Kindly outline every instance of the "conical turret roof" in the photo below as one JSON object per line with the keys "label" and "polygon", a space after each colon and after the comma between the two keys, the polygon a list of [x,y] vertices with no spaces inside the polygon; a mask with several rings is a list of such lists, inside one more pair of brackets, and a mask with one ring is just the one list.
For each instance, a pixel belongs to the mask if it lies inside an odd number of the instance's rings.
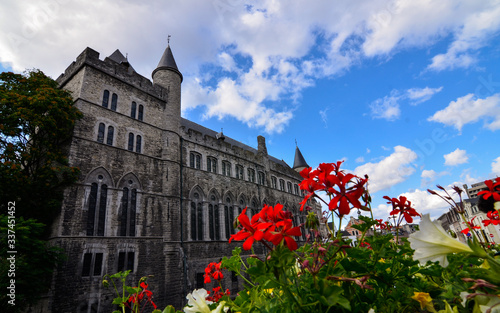
{"label": "conical turret roof", "polygon": [[159,62],[157,68],[153,71],[152,76],[154,76],[155,72],[159,70],[171,70],[175,72],[180,75],[182,83],[183,78],[182,74],[180,72],[177,67],[172,51],[169,45],[168,45],[163,54],[162,57]]}
{"label": "conical turret roof", "polygon": [[297,145],[295,152],[295,156],[294,160],[293,169],[298,172],[302,171],[305,168],[309,167],[309,166],[302,155]]}

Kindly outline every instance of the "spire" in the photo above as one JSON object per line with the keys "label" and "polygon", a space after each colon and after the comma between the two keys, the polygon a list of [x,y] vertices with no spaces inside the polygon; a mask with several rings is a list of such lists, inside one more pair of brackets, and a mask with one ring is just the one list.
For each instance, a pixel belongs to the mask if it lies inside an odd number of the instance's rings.
{"label": "spire", "polygon": [[294,162],[293,167],[294,170],[298,172],[302,171],[305,168],[309,167],[309,166],[302,155],[298,147],[299,146],[296,146]]}
{"label": "spire", "polygon": [[178,69],[169,44],[170,38],[170,34],[168,37],[168,44],[156,69],[153,71],[152,76],[154,76],[155,72],[159,71],[160,70],[170,70],[176,72],[180,77],[182,83],[183,77],[179,70]]}

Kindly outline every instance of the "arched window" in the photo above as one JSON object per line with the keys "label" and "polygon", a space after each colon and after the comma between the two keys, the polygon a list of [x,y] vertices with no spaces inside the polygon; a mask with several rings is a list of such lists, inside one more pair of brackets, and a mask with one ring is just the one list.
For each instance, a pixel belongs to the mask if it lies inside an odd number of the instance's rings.
{"label": "arched window", "polygon": [[103,176],[99,174],[99,182],[94,182],[91,184],[91,188],[88,201],[87,231],[87,236],[104,236],[106,213],[107,198],[108,186],[102,183]]}
{"label": "arched window", "polygon": [[136,113],[137,105],[135,101],[133,101],[131,105],[131,112],[130,116],[135,119],[136,117]]}
{"label": "arched window", "polygon": [[203,220],[202,203],[199,195],[196,191],[193,195],[193,198],[191,202],[191,240],[203,240]]}
{"label": "arched window", "polygon": [[107,142],[105,142],[109,145],[113,145],[114,128],[113,126],[109,126],[108,129],[107,138]]}
{"label": "arched window", "polygon": [[129,133],[128,144],[128,149],[129,151],[133,151],[134,145],[134,135],[133,133]]}
{"label": "arched window", "polygon": [[103,107],[108,108],[109,96],[109,92],[108,90],[104,90],[103,94],[102,105]]}
{"label": "arched window", "polygon": [[232,201],[228,196],[226,199],[226,203],[224,207],[225,228],[226,238],[229,239],[232,233],[233,235],[234,233],[234,228],[233,223],[235,218],[234,213],[234,209],[232,205],[231,206]]}
{"label": "arched window", "polygon": [[117,94],[113,93],[112,95],[111,104],[111,110],[116,111],[117,107],[117,101],[118,97]]}
{"label": "arched window", "polygon": [[144,109],[143,105],[139,105],[138,116],[138,120],[143,121],[143,113]]}
{"label": "arched window", "polygon": [[[127,187],[123,187],[123,194],[121,204],[120,227],[120,236],[135,236],[136,215],[137,195],[137,189],[134,188],[130,189]],[[129,184],[130,185],[134,184],[130,179]]]}
{"label": "arched window", "polygon": [[102,143],[104,142],[105,126],[105,124],[104,123],[100,123],[98,127],[98,129],[97,142]]}
{"label": "arched window", "polygon": [[201,167],[201,155],[197,153],[194,152],[190,152],[190,167],[193,168],[200,169]]}
{"label": "arched window", "polygon": [[210,239],[213,240],[220,240],[220,230],[219,211],[219,207],[217,203],[217,199],[215,195],[211,195],[211,203],[209,203],[209,231]]}
{"label": "arched window", "polygon": [[213,157],[207,157],[207,171],[210,172],[217,173],[217,159]]}
{"label": "arched window", "polygon": [[141,153],[141,151],[142,137],[139,135],[137,135],[136,140],[136,151],[137,153]]}

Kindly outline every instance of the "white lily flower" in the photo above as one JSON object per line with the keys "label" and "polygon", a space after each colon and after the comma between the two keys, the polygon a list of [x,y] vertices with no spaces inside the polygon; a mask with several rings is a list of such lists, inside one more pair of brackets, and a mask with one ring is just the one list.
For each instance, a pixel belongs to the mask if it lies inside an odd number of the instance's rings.
{"label": "white lily flower", "polygon": [[228,310],[228,308],[224,308],[225,301],[221,301],[217,307],[212,312],[208,306],[208,305],[214,303],[211,301],[207,301],[206,298],[209,295],[205,289],[201,288],[202,289],[197,289],[187,295],[185,299],[188,299],[188,306],[184,307],[184,313],[220,313],[223,308],[226,313]]}
{"label": "white lily flower", "polygon": [[418,260],[422,265],[426,264],[429,260],[433,262],[437,261],[444,267],[448,266],[447,254],[463,252],[472,253],[472,249],[467,245],[451,237],[443,228],[439,222],[431,222],[429,214],[423,215],[419,226],[420,230],[417,232],[410,235],[409,240],[411,248],[415,250],[414,259]]}

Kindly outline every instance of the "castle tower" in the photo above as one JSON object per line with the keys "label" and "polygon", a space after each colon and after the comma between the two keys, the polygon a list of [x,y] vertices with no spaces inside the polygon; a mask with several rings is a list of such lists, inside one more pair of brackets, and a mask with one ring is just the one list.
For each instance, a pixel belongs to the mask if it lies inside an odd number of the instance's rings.
{"label": "castle tower", "polygon": [[177,133],[180,125],[181,107],[181,85],[183,78],[182,74],[178,69],[169,44],[168,44],[155,70],[152,72],[153,84],[158,85],[164,88],[167,95],[167,104],[165,110],[166,115],[164,116],[165,120],[165,129],[173,131]]}

